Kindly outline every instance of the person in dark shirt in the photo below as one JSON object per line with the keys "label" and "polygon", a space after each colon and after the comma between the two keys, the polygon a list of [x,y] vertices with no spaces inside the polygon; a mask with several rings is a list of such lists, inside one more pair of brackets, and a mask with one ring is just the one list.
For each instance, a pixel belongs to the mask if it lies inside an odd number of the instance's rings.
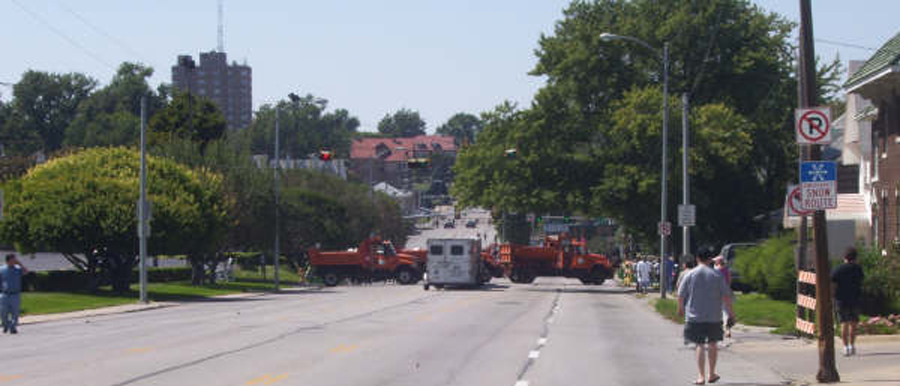
{"label": "person in dark shirt", "polygon": [[0,321],[2,319],[3,333],[17,334],[17,327],[20,308],[20,293],[22,289],[22,276],[29,272],[18,260],[14,254],[8,254],[6,257],[6,266],[0,266]]}
{"label": "person in dark shirt", "polygon": [[844,356],[856,355],[855,345],[856,327],[859,318],[864,274],[862,268],[856,263],[857,255],[855,248],[849,247],[844,255],[844,263],[839,266],[832,272],[831,279],[834,284],[833,289],[836,309],[841,327],[841,337],[844,344]]}

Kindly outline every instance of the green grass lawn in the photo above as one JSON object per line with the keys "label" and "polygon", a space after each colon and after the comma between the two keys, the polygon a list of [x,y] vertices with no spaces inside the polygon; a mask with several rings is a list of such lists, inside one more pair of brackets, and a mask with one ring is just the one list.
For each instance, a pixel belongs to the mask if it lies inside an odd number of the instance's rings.
{"label": "green grass lawn", "polygon": [[[739,323],[755,326],[775,327],[773,333],[784,334],[790,334],[794,332],[795,316],[795,304],[786,301],[772,300],[763,294],[738,294],[734,304],[734,310]],[[677,299],[656,299],[653,305],[656,310],[666,318],[682,324],[684,318],[677,315]]]}
{"label": "green grass lawn", "polygon": [[[153,301],[182,301],[199,300],[211,297],[246,292],[274,291],[273,276],[274,269],[270,265],[267,269],[266,281],[262,279],[262,275],[256,271],[249,271],[235,270],[235,281],[218,283],[213,285],[197,286],[191,285],[189,281],[182,281],[163,283],[148,283],[148,297]],[[122,294],[117,294],[111,291],[108,287],[102,288],[95,293],[47,292],[26,292],[22,294],[22,315],[29,315],[47,314],[76,311],[134,303],[139,299],[138,284],[133,284],[129,292]],[[300,283],[300,277],[291,269],[281,269],[279,277],[282,286],[291,286]]]}

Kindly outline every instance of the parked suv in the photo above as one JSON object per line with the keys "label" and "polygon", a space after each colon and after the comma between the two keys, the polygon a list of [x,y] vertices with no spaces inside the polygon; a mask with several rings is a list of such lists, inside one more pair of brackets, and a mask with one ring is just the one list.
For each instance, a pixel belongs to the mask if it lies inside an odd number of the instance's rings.
{"label": "parked suv", "polygon": [[734,261],[738,250],[749,248],[757,246],[757,243],[747,242],[742,242],[740,243],[732,243],[724,245],[720,252],[720,254],[724,259],[731,273],[732,280],[731,285],[732,289],[744,292],[754,289],[747,284],[740,281],[740,273],[734,268]]}

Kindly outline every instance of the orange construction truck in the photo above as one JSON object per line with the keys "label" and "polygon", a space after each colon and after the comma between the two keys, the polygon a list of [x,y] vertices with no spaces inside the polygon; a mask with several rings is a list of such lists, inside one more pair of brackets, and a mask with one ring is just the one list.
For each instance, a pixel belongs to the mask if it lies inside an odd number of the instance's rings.
{"label": "orange construction truck", "polygon": [[376,237],[363,240],[356,249],[345,251],[320,251],[314,248],[308,250],[309,262],[314,271],[323,281],[326,286],[336,286],[344,279],[360,281],[395,279],[401,284],[414,284],[421,280],[425,265],[422,259],[413,255],[396,252],[391,242]]}
{"label": "orange construction truck", "polygon": [[560,235],[547,236],[541,246],[529,246],[510,244],[500,244],[499,249],[500,263],[506,275],[515,283],[531,283],[539,276],[551,276],[575,278],[580,279],[582,283],[600,285],[614,274],[614,270],[609,259],[605,255],[587,253],[585,241],[571,238],[564,234]]}

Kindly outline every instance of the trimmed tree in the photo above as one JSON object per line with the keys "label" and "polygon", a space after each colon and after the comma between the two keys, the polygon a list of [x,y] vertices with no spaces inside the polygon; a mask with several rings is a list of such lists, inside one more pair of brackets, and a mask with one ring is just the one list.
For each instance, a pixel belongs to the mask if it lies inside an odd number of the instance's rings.
{"label": "trimmed tree", "polygon": [[[100,283],[99,278],[106,276],[116,291],[128,291],[131,270],[137,265],[138,247],[136,205],[139,195],[140,153],[126,148],[95,148],[52,160],[31,170],[22,177],[6,184],[6,199],[5,218],[0,223],[0,238],[26,253],[49,250],[61,252],[77,269],[95,274],[94,289]],[[226,216],[228,203],[222,192],[222,180],[219,175],[202,170],[192,170],[167,159],[148,157],[148,198],[153,203],[149,249],[150,254],[201,254],[225,235],[229,225]]]}

